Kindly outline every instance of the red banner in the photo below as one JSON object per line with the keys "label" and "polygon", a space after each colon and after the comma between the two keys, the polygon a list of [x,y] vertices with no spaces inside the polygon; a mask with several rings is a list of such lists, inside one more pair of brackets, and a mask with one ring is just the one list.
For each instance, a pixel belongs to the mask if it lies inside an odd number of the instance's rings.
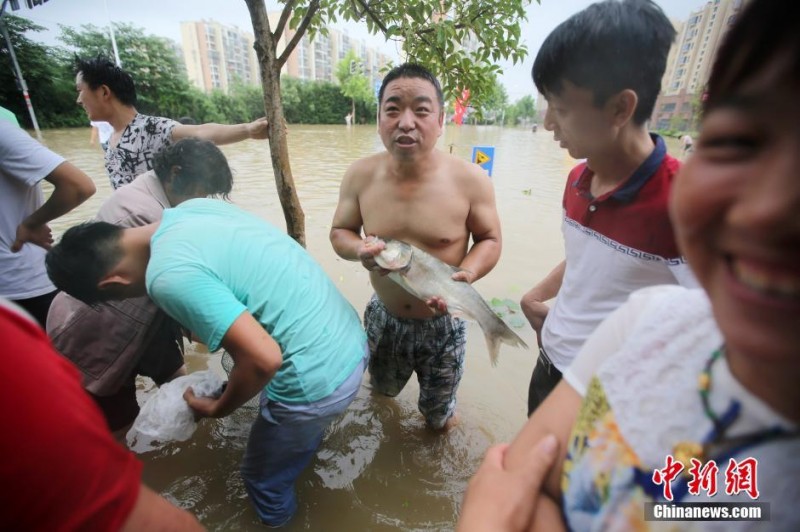
{"label": "red banner", "polygon": [[467,110],[470,93],[469,89],[463,89],[461,96],[456,98],[454,107],[455,109],[454,120],[455,124],[462,125],[464,116]]}

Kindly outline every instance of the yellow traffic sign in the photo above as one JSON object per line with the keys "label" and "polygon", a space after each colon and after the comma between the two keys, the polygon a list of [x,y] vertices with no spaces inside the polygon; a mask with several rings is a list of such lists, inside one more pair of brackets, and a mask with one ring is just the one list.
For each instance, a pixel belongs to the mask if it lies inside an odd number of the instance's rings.
{"label": "yellow traffic sign", "polygon": [[473,146],[472,158],[472,162],[479,165],[488,172],[490,178],[492,175],[493,160],[495,152],[495,146]]}
{"label": "yellow traffic sign", "polygon": [[475,151],[474,162],[479,165],[481,165],[490,161],[491,157],[482,151],[476,149]]}

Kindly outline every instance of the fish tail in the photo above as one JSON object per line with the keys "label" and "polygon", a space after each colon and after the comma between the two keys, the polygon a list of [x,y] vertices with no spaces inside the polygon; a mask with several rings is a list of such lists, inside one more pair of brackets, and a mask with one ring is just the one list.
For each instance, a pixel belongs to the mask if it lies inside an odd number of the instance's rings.
{"label": "fish tail", "polygon": [[500,343],[504,343],[513,347],[519,347],[524,349],[528,348],[527,344],[504,322],[498,316],[494,326],[485,331],[485,337],[492,367],[496,366],[499,356]]}
{"label": "fish tail", "polygon": [[492,367],[496,367],[499,357],[500,337],[495,335],[486,335],[485,337],[489,354]]}

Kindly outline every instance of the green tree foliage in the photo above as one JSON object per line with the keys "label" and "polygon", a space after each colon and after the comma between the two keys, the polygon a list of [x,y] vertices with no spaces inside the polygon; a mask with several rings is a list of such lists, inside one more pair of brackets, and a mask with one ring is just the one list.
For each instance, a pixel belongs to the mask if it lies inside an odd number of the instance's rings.
{"label": "green tree foliage", "polygon": [[[66,65],[65,52],[33,42],[24,34],[41,32],[45,29],[26,19],[5,13],[2,20],[6,27],[26,83],[39,125],[43,127],[57,127],[87,125],[85,113],[75,103],[76,95],[72,70]],[[21,123],[30,129],[32,125],[22,92],[15,79],[10,54],[4,39],[0,39],[0,104],[13,112]]]}
{"label": "green tree foliage", "polygon": [[527,95],[518,100],[513,104],[506,108],[505,123],[511,125],[516,125],[522,122],[532,122],[536,120],[536,108],[534,99],[531,95]]}
{"label": "green tree foliage", "polygon": [[363,72],[363,64],[351,48],[342,60],[337,63],[335,74],[344,95],[351,100],[351,112],[353,116],[353,123],[357,123],[357,117],[364,119],[375,115],[376,102],[369,78]]}
{"label": "green tree foliage", "polygon": [[211,96],[193,86],[190,86],[182,101],[182,105],[173,116],[159,109],[155,114],[159,116],[166,116],[175,119],[183,117],[190,117],[198,123],[206,123],[210,122],[221,123],[228,123],[227,117],[217,108]]}
{"label": "green tree foliage", "polygon": [[240,100],[242,105],[246,111],[246,116],[259,117],[264,115],[263,95],[260,86],[256,85],[247,85],[237,80],[229,89],[229,98]]}
{"label": "green tree foliage", "polygon": [[425,65],[439,78],[447,99],[453,99],[464,88],[469,88],[471,104],[477,108],[482,107],[485,99],[491,92],[500,68],[497,64],[500,60],[509,58],[515,63],[522,61],[527,55],[527,49],[521,42],[520,23],[526,19],[525,9],[531,0],[387,0],[380,2],[364,0],[341,1],[333,0],[306,0],[303,5],[287,0],[286,7],[294,6],[292,23],[299,24],[316,5],[321,15],[310,21],[308,26],[309,32],[324,31],[324,26],[336,20],[365,22],[370,33],[381,34],[387,39],[398,43],[409,61]]}
{"label": "green tree foliage", "polygon": [[338,86],[329,82],[319,81],[307,81],[284,77],[281,81],[281,89],[283,94],[284,110],[284,115],[288,123],[311,124],[342,124],[344,115],[348,113],[350,108],[350,103]]}
{"label": "green tree foliage", "polygon": [[486,94],[481,107],[477,109],[478,123],[489,124],[500,124],[504,119],[508,105],[508,96],[504,86],[499,81],[495,75],[492,85]]}

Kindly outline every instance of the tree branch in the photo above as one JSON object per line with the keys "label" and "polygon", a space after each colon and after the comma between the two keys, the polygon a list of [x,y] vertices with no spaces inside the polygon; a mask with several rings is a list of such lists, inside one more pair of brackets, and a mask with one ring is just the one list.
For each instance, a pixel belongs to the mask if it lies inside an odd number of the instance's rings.
{"label": "tree branch", "polygon": [[363,11],[359,12],[356,3],[357,5],[356,0],[350,0],[350,5],[351,3],[353,11],[355,14],[357,19],[359,19],[364,15]]}
{"label": "tree branch", "polygon": [[[274,57],[277,40],[272,38],[267,11],[264,0],[244,0],[247,6],[249,11],[256,41],[254,47],[258,48],[261,44],[258,38],[263,37],[267,46],[271,51],[271,53]],[[259,57],[260,62],[263,57]]]}
{"label": "tree branch", "polygon": [[274,35],[274,40],[278,42],[285,28],[286,24],[290,17],[291,11],[295,4],[297,0],[287,0],[275,30]]}
{"label": "tree branch", "polygon": [[[490,9],[486,9],[473,16],[468,22],[462,23],[454,24],[454,29],[471,29],[474,22],[479,19],[483,18],[484,15],[493,13]],[[430,28],[422,29],[415,32],[419,34],[424,34],[433,32],[435,28],[429,27]]]}
{"label": "tree branch", "polygon": [[277,68],[282,68],[286,61],[301,39],[314,16],[315,16],[319,8],[320,0],[312,0],[307,12],[297,29],[295,33],[280,56],[277,60]]}
{"label": "tree branch", "polygon": [[362,6],[364,10],[361,14],[365,13],[369,16],[383,33],[385,37],[388,32],[388,30],[380,19],[372,10],[370,5],[364,2],[364,0],[356,0],[357,3]]}

